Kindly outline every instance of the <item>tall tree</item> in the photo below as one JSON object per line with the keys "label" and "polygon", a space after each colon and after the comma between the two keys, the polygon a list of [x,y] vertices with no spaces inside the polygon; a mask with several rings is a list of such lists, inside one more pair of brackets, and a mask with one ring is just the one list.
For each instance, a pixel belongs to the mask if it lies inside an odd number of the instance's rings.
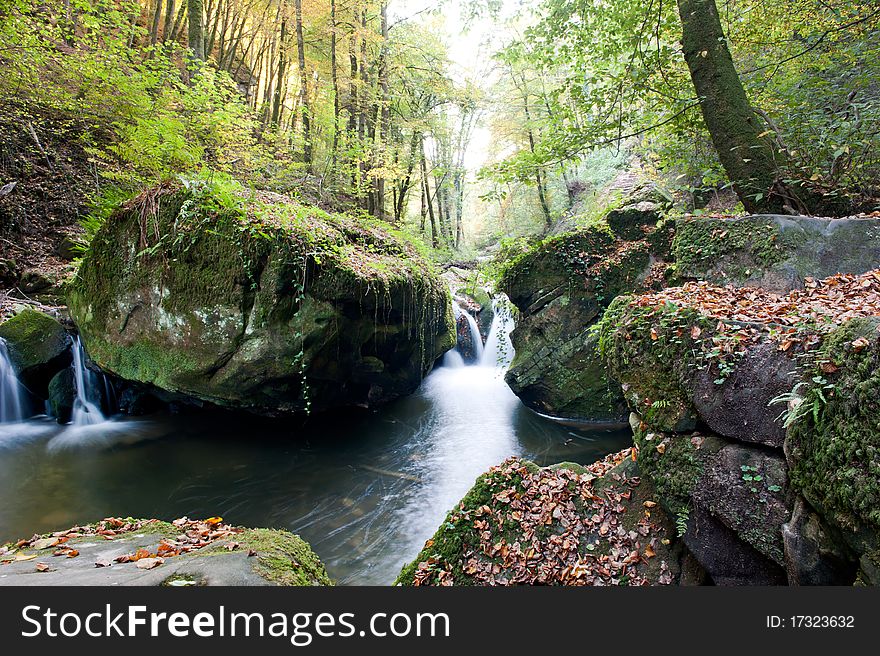
{"label": "tall tree", "polygon": [[204,6],[204,0],[187,0],[188,24],[188,44],[194,58],[203,62],[206,58],[204,39],[204,24],[203,20]]}
{"label": "tall tree", "polygon": [[305,46],[303,32],[302,0],[295,0],[296,37],[300,82],[300,99],[299,104],[302,112],[303,140],[303,161],[310,166],[312,161],[312,148],[311,119],[309,101],[309,85],[305,60]]}
{"label": "tall tree", "polygon": [[779,178],[779,158],[784,157],[773,146],[750,103],[734,64],[722,26],[715,0],[677,0],[682,26],[682,46],[694,87],[700,99],[701,111],[721,163],[746,210],[752,212],[777,212],[803,202],[795,199]]}

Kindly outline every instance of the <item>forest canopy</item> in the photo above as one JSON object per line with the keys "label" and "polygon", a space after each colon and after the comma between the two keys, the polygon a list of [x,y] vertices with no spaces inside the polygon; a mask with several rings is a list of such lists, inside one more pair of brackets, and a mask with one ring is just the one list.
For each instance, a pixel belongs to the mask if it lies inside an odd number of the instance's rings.
{"label": "forest canopy", "polygon": [[[182,174],[219,170],[251,186],[307,197],[322,205],[365,212],[405,227],[445,253],[481,247],[502,237],[545,233],[576,214],[586,221],[614,201],[597,192],[635,161],[692,211],[725,194],[729,211],[784,211],[836,215],[875,210],[880,196],[880,10],[873,3],[830,0],[646,0],[546,0],[534,5],[474,0],[429,4],[366,0],[2,0],[0,8],[0,119],[38,137],[38,126],[78,141],[96,180],[93,220],[100,221],[102,208],[148,184]],[[742,122],[726,130],[712,111],[732,98],[698,86],[725,65]],[[446,32],[450,15],[457,15],[479,49],[456,53],[462,43]],[[465,72],[459,64],[463,56],[480,59]]]}

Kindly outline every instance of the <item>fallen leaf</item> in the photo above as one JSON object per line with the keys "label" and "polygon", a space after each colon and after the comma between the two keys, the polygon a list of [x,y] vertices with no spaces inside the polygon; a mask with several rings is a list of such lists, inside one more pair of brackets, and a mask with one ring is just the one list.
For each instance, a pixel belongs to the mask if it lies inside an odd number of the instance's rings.
{"label": "fallen leaf", "polygon": [[37,572],[46,572],[50,569],[49,565],[44,563],[39,562],[35,564],[35,568]]}
{"label": "fallen leaf", "polygon": [[153,557],[149,558],[142,558],[137,561],[136,566],[139,569],[149,570],[157,567],[165,563],[164,558],[158,557]]}
{"label": "fallen leaf", "polygon": [[59,538],[44,538],[35,541],[31,546],[35,549],[38,550],[48,549],[57,545],[61,542]]}

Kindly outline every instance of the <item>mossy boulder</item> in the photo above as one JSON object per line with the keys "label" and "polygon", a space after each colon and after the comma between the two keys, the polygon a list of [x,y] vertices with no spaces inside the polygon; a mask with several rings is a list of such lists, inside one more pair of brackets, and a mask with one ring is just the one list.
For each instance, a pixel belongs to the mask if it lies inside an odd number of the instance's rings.
{"label": "mossy boulder", "polygon": [[402,570],[396,583],[403,585],[646,585],[678,583],[681,579],[683,550],[674,539],[674,525],[656,503],[652,484],[641,477],[629,449],[586,467],[567,462],[542,469],[530,462],[513,458],[479,477],[475,485],[449,515],[415,560]]}
{"label": "mossy boulder", "polygon": [[854,218],[834,219],[800,216],[754,215],[732,219],[696,217],[677,219],[673,249],[679,275],[685,278],[705,280],[715,284],[760,287],[780,294],[803,287],[805,277],[822,278],[838,273],[862,273],[880,267],[880,218]]}
{"label": "mossy boulder", "polygon": [[455,334],[449,292],[415,246],[390,226],[369,219],[330,214],[277,195],[246,191],[226,180],[198,180],[187,185],[167,184],[145,192],[113,213],[95,237],[68,294],[70,309],[93,363],[123,379],[149,384],[170,393],[233,408],[274,415],[350,405],[375,406],[413,391],[439,355],[454,346]]}
{"label": "mossy boulder", "polygon": [[638,289],[652,261],[646,241],[621,242],[605,227],[594,226],[550,238],[509,263],[499,281],[499,287],[519,309],[519,320],[511,336],[516,355],[506,377],[507,382],[526,405],[541,413],[570,419],[625,422],[626,410],[620,386],[606,376],[591,328],[615,296]]}
{"label": "mossy boulder", "polygon": [[[814,359],[815,368],[795,390],[800,396],[795,403],[785,446],[793,485],[830,525],[837,529],[852,549],[870,564],[871,554],[880,554],[880,319],[855,319],[839,327],[828,336]],[[869,567],[868,579],[875,585],[880,582]]]}
{"label": "mossy boulder", "polygon": [[[57,585],[146,586],[326,586],[332,584],[324,566],[308,544],[296,535],[284,530],[224,526],[219,533],[202,529],[197,541],[181,535],[194,529],[159,520],[112,519],[0,546],[0,556],[4,569],[3,584],[27,586]],[[142,568],[134,557],[140,552],[146,558],[156,560],[147,568]],[[177,544],[191,545],[195,541],[199,546],[182,551]],[[67,557],[51,557],[57,548]],[[38,561],[49,567],[43,569],[34,568]]]}
{"label": "mossy boulder", "polygon": [[781,448],[784,438],[782,408],[771,401],[790,390],[799,375],[794,358],[800,349],[780,351],[777,343],[764,336],[756,340],[751,328],[710,318],[691,308],[674,305],[641,304],[638,297],[621,296],[612,303],[597,329],[598,340],[611,376],[622,383],[631,406],[656,430],[688,432],[701,423],[717,434],[744,442],[753,442]]}
{"label": "mossy boulder", "polygon": [[70,348],[72,344],[71,337],[62,325],[53,317],[29,308],[24,308],[14,316],[0,325],[0,337],[6,341],[11,360],[22,382],[33,393],[45,398],[48,384],[51,378],[71,362]]}

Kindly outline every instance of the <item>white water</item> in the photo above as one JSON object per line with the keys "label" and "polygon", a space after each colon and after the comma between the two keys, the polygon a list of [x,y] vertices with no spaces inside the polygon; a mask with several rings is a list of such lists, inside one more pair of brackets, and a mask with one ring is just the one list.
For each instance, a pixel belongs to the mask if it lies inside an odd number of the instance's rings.
{"label": "white water", "polygon": [[73,405],[71,421],[72,426],[85,426],[98,424],[107,421],[98,404],[93,400],[96,375],[85,367],[85,353],[78,335],[73,346],[73,361],[76,390],[76,398]]}
{"label": "white water", "polygon": [[459,304],[453,301],[453,309],[456,320],[461,316],[464,316],[468,325],[471,343],[473,344],[474,354],[474,358],[476,362],[480,362],[482,358],[484,350],[481,334],[474,318],[470,313],[461,308]]}
{"label": "white water", "polygon": [[508,303],[497,297],[493,302],[493,320],[480,363],[484,367],[498,367],[505,371],[513,361],[514,351],[510,337],[510,333],[515,327]]}
{"label": "white water", "polygon": [[23,409],[20,389],[21,385],[17,378],[14,368],[9,357],[6,341],[0,338],[0,424],[20,422],[25,418]]}

